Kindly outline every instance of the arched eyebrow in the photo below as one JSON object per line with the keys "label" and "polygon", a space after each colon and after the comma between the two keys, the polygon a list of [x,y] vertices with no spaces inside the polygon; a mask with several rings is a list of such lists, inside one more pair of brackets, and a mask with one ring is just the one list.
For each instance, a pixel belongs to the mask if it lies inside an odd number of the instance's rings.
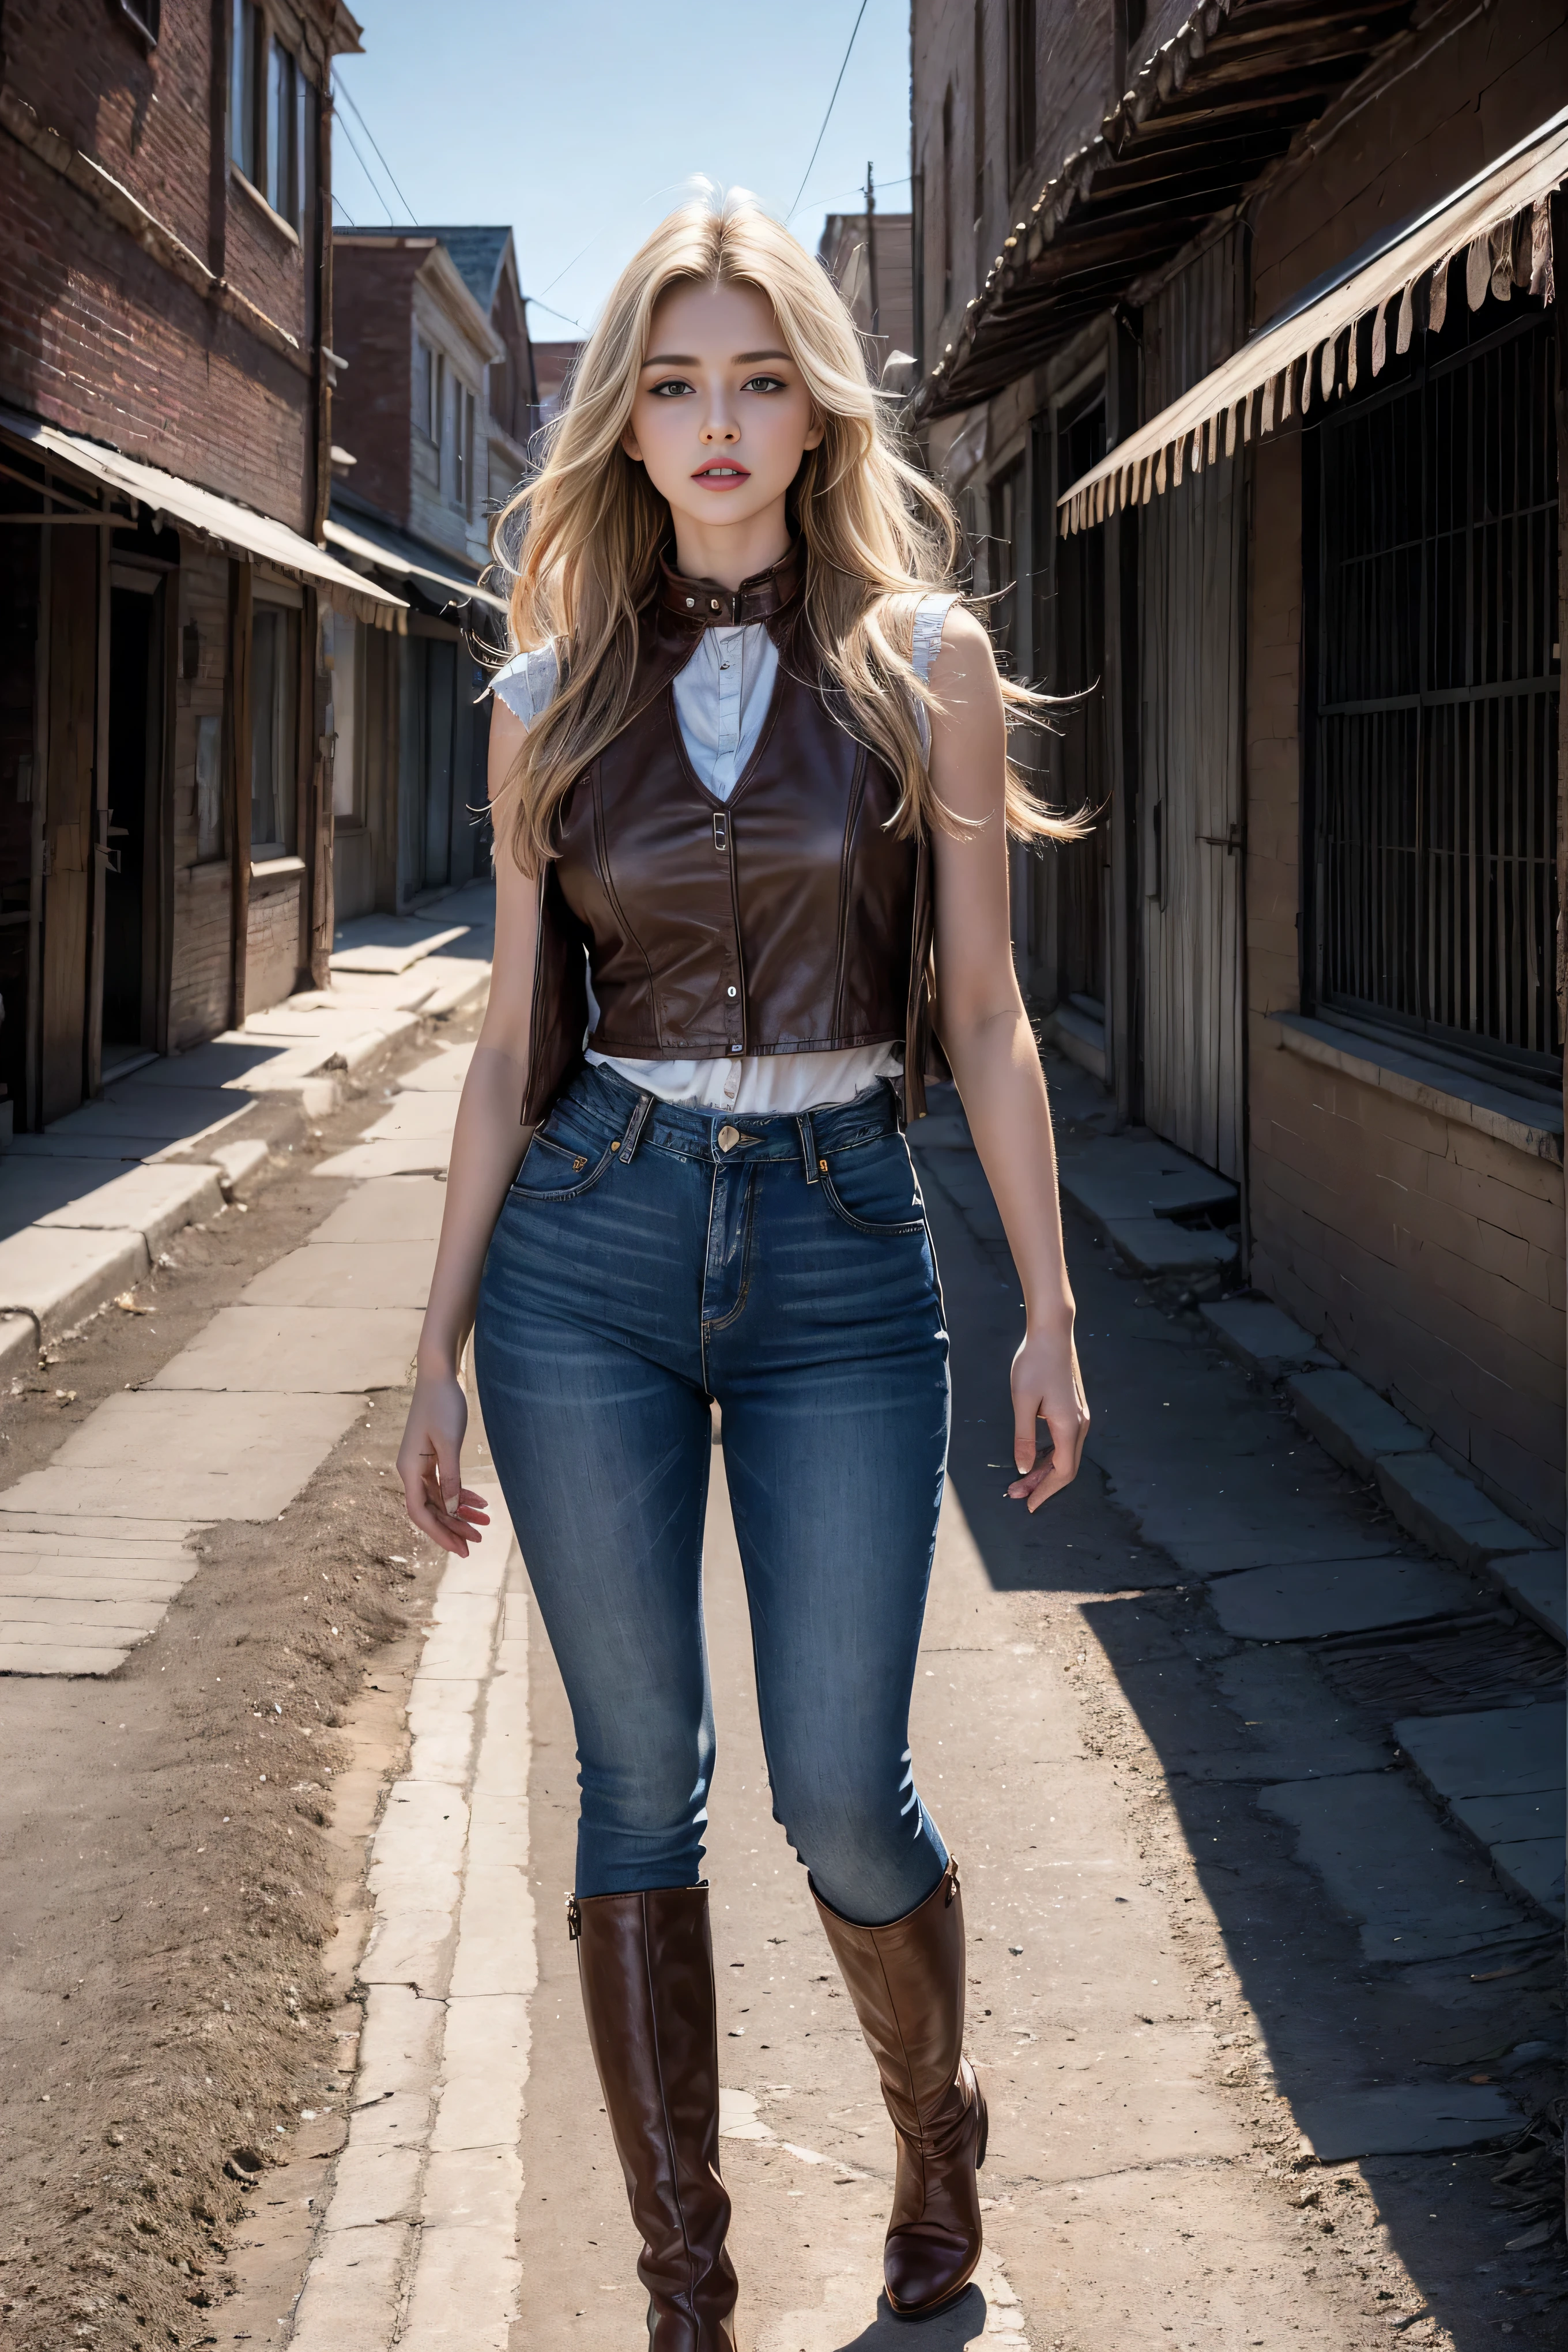
{"label": "arched eyebrow", "polygon": [[[784,350],[764,350],[736,354],[731,363],[738,365],[751,365],[768,361],[790,361],[792,355]],[[667,365],[697,366],[702,363],[696,355],[677,353],[652,354],[641,364],[645,368]]]}

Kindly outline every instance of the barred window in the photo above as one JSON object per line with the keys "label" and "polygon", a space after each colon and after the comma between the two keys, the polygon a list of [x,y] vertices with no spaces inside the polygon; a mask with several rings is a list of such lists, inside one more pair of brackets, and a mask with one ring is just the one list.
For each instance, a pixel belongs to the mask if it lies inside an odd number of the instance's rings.
{"label": "barred window", "polygon": [[1310,773],[1314,803],[1310,981],[1320,1007],[1539,1080],[1554,1076],[1562,1052],[1556,1009],[1557,464],[1553,412],[1555,351],[1551,319],[1523,297],[1469,314],[1458,291],[1441,335],[1417,335],[1405,360],[1334,410],[1318,428],[1316,650]]}

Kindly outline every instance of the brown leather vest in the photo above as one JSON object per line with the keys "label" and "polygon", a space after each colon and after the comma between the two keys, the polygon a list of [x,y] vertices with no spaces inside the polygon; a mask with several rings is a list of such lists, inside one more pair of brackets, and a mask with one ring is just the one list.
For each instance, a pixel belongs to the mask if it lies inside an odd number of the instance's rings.
{"label": "brown leather vest", "polygon": [[[904,1044],[906,1115],[921,1117],[931,1034],[932,906],[929,845],[885,830],[899,801],[899,783],[883,761],[847,732],[809,670],[798,621],[800,557],[795,553],[733,593],[665,572],[647,614],[629,720],[562,802],[557,822],[558,854],[540,877],[540,927],[523,1125],[536,1124],[579,1065],[589,1012],[584,973],[590,967],[600,1016],[589,1043],[600,1053],[639,1060],[710,1059]],[[729,625],[764,620],[781,651],[775,692],[755,750],[727,801],[700,783],[681,740],[672,683],[715,618]]]}

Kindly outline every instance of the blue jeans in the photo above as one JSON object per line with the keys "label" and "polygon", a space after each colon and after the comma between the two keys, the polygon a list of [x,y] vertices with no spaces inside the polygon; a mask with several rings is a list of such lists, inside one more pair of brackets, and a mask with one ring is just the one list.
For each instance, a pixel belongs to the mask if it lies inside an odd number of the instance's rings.
{"label": "blue jeans", "polygon": [[658,1103],[603,1067],[586,1066],[537,1131],[500,1214],[484,1266],[475,1332],[479,1387],[496,1468],[573,1709],[580,1769],[579,1895],[693,1885],[700,1876],[715,1742],[700,1596],[702,1533],[712,1444],[710,1399],[721,1405],[724,1461],[751,1612],[760,1712],[775,1815],[826,1902],[856,1923],[884,1924],[924,1901],[946,1867],[946,1851],[914,1788],[907,1722],[945,1468],[948,1420],[948,1339],[921,1195],[886,1082],[847,1105],[801,1116],[742,1118]]}

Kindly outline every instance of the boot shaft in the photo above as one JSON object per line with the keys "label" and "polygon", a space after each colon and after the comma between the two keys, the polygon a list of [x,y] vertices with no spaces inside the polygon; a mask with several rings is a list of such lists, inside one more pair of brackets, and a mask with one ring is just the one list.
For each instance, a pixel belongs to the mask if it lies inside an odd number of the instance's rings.
{"label": "boot shaft", "polygon": [[645,2242],[637,2272],[650,2297],[650,2339],[658,2352],[731,2352],[736,2283],[724,2246],[731,2210],[719,2164],[719,2082],[715,1990],[706,1887],[570,1899],[569,1927],[578,1949],[580,1981],[590,2041],[635,2222]]}
{"label": "boot shaft", "polygon": [[910,1914],[885,1926],[866,1927],[848,1922],[816,1896],[817,1910],[878,2068],[889,2114],[901,2137],[919,2147],[924,2136],[922,2127],[951,2092],[959,2073],[964,2026],[964,1931],[962,1893],[956,1865],[950,1860],[934,1892]]}

